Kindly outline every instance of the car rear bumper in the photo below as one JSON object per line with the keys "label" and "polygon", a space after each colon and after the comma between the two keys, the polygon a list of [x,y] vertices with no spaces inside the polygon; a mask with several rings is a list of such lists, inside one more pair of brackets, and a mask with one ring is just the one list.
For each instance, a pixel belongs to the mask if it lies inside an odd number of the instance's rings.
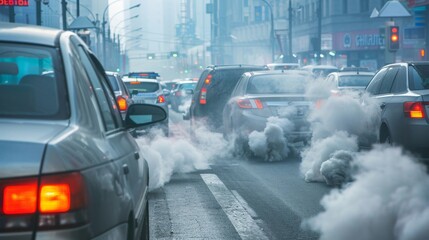
{"label": "car rear bumper", "polygon": [[[35,240],[55,240],[60,239],[64,240],[87,239],[99,240],[106,239],[124,239],[127,235],[127,231],[128,227],[126,223],[124,223],[114,227],[98,236],[91,237],[92,233],[88,225],[70,229],[50,230],[36,232]],[[32,232],[17,232],[15,233],[0,233],[0,239],[5,240],[28,240],[32,239]]]}
{"label": "car rear bumper", "polygon": [[[237,129],[234,130],[243,137],[247,138],[251,132],[256,131],[263,132],[267,126],[268,121],[268,117],[257,116],[250,113],[244,111],[238,118],[234,125]],[[303,118],[297,119],[289,119],[296,127],[290,131],[284,133],[285,138],[290,142],[308,141],[311,139],[312,133],[310,128],[310,124]]]}
{"label": "car rear bumper", "polygon": [[406,149],[418,154],[422,154],[429,157],[429,143],[428,139],[429,133],[429,124],[424,120],[415,121],[408,124],[401,128],[398,135],[394,137],[398,138],[393,140],[393,141],[405,147]]}

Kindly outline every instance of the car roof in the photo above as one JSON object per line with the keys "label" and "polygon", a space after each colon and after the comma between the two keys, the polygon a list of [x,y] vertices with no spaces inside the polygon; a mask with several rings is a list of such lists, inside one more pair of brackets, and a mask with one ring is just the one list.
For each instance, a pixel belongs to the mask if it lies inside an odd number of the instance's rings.
{"label": "car roof", "polygon": [[343,71],[341,72],[335,72],[328,74],[328,76],[331,75],[345,76],[350,75],[367,75],[372,76],[376,73],[372,72],[363,71],[365,72],[348,71]]}
{"label": "car roof", "polygon": [[337,67],[330,65],[305,65],[307,66],[303,66],[302,69],[315,69],[313,68],[320,69],[338,69]]}
{"label": "car roof", "polygon": [[176,83],[179,84],[186,84],[191,83],[195,84],[198,82],[194,81],[184,80],[186,81],[180,81]]}
{"label": "car roof", "polygon": [[242,64],[238,64],[236,65],[213,65],[207,66],[207,69],[211,69],[215,70],[222,69],[233,69],[250,68],[254,68],[267,69],[267,66],[263,65],[252,65]]}
{"label": "car roof", "polygon": [[32,25],[19,24],[13,23],[0,22],[0,41],[26,43],[37,44],[51,46],[56,46],[56,43],[59,36],[63,31],[63,30],[51,28]]}
{"label": "car roof", "polygon": [[122,79],[124,80],[122,81],[127,82],[146,82],[159,83],[159,84],[161,83],[157,80],[155,79],[141,78],[127,77]]}
{"label": "car roof", "polygon": [[305,75],[310,77],[314,76],[313,75],[307,71],[303,70],[277,70],[273,71],[261,71],[249,72],[249,74],[253,76],[266,75],[297,75],[295,74]]}

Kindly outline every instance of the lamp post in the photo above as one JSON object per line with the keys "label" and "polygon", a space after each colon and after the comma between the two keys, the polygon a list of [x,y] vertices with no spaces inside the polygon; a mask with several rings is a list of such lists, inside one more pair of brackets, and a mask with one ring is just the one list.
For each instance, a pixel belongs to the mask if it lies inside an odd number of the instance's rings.
{"label": "lamp post", "polygon": [[267,0],[262,0],[268,7],[270,11],[271,25],[270,37],[270,41],[272,53],[272,62],[276,61],[275,60],[275,45],[274,28],[274,18],[272,6]]}
{"label": "lamp post", "polygon": [[[103,50],[103,65],[106,65],[106,59],[107,61],[106,54],[106,26],[105,26],[107,22],[106,17],[106,13],[108,9],[111,5],[120,1],[121,0],[117,0],[113,2],[112,2],[106,6],[106,7],[103,12],[102,26]],[[126,11],[126,10],[130,10],[134,8],[136,8],[140,6],[140,4],[136,4],[136,5],[129,7],[131,8],[125,9],[117,13],[113,16],[110,18],[112,19],[120,13]]]}
{"label": "lamp post", "polygon": [[117,31],[116,31],[120,24],[128,20],[134,19],[139,17],[138,13],[137,15],[135,15],[131,17],[125,19],[119,22],[118,23],[114,28],[114,29],[113,33],[117,33]]}

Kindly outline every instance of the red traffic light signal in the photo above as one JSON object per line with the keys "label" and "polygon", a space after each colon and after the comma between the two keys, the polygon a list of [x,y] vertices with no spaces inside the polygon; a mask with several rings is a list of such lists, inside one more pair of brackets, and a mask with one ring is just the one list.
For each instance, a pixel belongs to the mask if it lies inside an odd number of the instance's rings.
{"label": "red traffic light signal", "polygon": [[389,30],[388,47],[389,51],[395,51],[399,49],[400,38],[399,37],[399,27],[397,26],[391,26],[390,25]]}

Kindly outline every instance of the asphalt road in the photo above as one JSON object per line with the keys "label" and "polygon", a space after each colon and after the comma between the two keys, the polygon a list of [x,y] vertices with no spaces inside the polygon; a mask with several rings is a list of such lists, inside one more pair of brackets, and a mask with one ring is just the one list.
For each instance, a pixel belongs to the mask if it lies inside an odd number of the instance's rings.
{"label": "asphalt road", "polygon": [[[318,235],[302,227],[302,221],[314,215],[323,210],[319,202],[331,189],[323,183],[306,183],[299,173],[299,156],[295,155],[284,161],[271,163],[236,158],[220,159],[210,165],[210,169],[184,174],[174,174],[169,182],[163,187],[152,191],[149,196],[150,200],[150,221],[151,239],[294,239],[317,239]],[[170,111],[170,120],[172,137],[179,137],[188,130],[179,128],[184,126],[180,114]]]}

